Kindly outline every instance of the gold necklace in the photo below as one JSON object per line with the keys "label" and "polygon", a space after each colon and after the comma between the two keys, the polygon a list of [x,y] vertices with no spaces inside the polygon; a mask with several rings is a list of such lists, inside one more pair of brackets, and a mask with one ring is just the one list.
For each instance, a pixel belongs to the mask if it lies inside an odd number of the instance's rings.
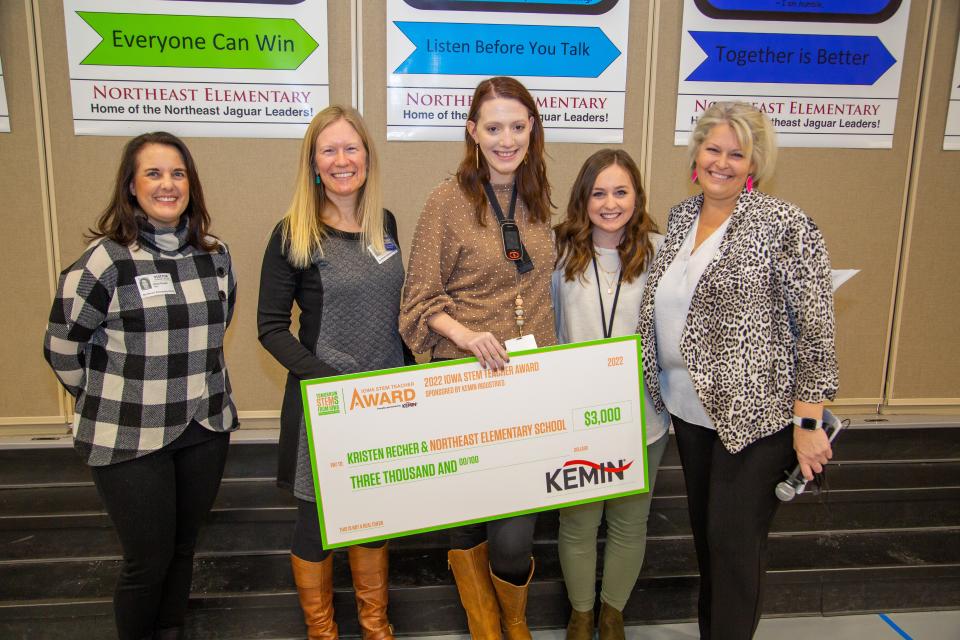
{"label": "gold necklace", "polygon": [[612,271],[606,270],[602,265],[601,261],[598,258],[597,262],[600,272],[604,273],[603,278],[607,285],[607,294],[612,295],[614,291],[614,286],[616,283],[616,277],[621,268],[619,264],[618,264],[617,268]]}

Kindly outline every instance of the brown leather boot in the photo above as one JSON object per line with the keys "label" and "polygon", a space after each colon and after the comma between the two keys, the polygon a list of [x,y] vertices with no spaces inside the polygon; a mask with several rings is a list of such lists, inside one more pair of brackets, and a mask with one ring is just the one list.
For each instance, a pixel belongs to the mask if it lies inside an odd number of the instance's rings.
{"label": "brown leather boot", "polygon": [[347,549],[357,607],[362,640],[394,640],[393,629],[388,620],[387,614],[388,592],[388,554],[387,543],[377,549],[360,546],[352,546]]}
{"label": "brown leather boot", "polygon": [[525,614],[529,586],[534,570],[534,561],[531,557],[530,571],[524,585],[518,586],[502,580],[490,572],[491,577],[502,614],[502,626],[506,640],[533,640],[526,623]]}
{"label": "brown leather boot", "polygon": [[572,608],[566,632],[566,640],[593,640],[594,634],[594,612],[592,609],[588,611],[579,611]]}
{"label": "brown leather boot", "polygon": [[609,605],[605,602],[601,602],[601,607],[599,615],[598,624],[599,636],[600,640],[625,640],[625,634],[623,617],[622,612]]}
{"label": "brown leather boot", "polygon": [[291,554],[291,565],[306,626],[308,640],[338,640],[338,628],[333,617],[333,586],[332,581],[333,555],[331,554],[322,562],[309,562]]}
{"label": "brown leather boot", "polygon": [[466,612],[470,634],[473,640],[501,640],[500,617],[500,609],[490,576],[487,548],[488,543],[484,542],[468,550],[449,550],[448,555],[448,564],[453,573],[462,604]]}

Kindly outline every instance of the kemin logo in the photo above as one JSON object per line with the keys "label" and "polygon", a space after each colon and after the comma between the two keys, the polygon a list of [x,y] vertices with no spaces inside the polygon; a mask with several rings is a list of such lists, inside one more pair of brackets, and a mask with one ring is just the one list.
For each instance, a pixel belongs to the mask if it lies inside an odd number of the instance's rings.
{"label": "kemin logo", "polygon": [[598,464],[592,461],[576,459],[565,462],[563,466],[551,472],[546,472],[545,476],[547,493],[563,491],[591,485],[599,485],[614,481],[614,477],[620,480],[624,480],[624,472],[632,466],[633,461],[627,462],[620,458],[618,465],[610,461]]}

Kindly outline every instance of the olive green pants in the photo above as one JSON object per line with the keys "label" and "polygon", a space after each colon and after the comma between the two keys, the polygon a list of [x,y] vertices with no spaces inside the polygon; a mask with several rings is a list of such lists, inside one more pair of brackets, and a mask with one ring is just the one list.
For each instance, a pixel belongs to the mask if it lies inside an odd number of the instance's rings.
{"label": "olive green pants", "polygon": [[668,435],[664,434],[659,440],[648,446],[647,456],[650,492],[564,508],[559,511],[558,551],[569,600],[574,609],[581,611],[593,610],[595,600],[598,529],[605,511],[607,531],[601,588],[601,600],[620,611],[624,609],[641,570],[646,547],[647,523],[657,471],[668,441]]}

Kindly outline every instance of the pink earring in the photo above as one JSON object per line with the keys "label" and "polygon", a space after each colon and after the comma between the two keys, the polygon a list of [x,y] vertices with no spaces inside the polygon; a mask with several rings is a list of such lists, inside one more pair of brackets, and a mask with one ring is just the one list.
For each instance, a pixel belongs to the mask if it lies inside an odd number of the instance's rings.
{"label": "pink earring", "polygon": [[691,175],[691,181],[692,183],[696,183],[698,178],[698,174],[696,169],[694,168]]}
{"label": "pink earring", "polygon": [[746,190],[748,193],[752,192],[752,191],[754,187],[754,183],[753,176],[749,174],[746,180]]}

